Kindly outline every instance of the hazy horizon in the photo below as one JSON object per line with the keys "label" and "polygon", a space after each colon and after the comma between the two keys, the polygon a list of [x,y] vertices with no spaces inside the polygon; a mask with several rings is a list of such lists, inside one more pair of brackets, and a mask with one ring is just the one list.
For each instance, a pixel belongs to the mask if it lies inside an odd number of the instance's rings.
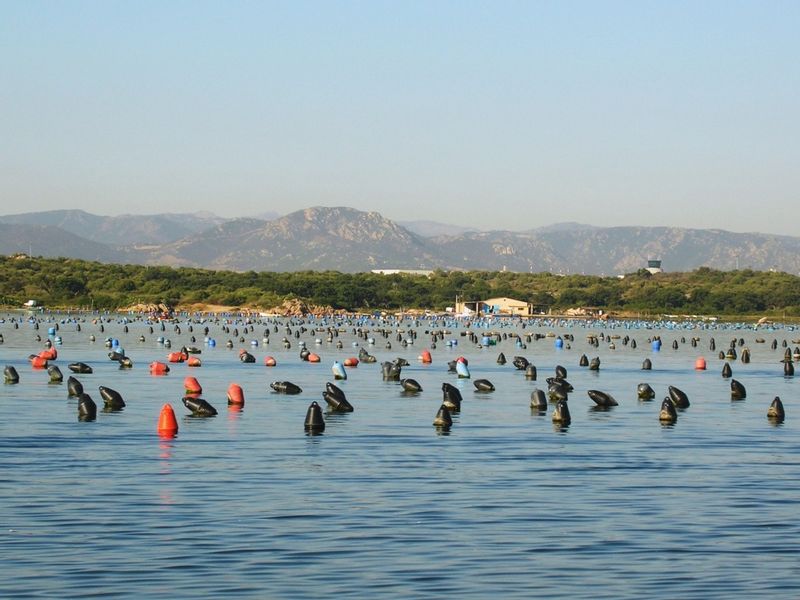
{"label": "hazy horizon", "polygon": [[787,217],[799,198],[800,130],[796,109],[800,76],[794,62],[800,43],[794,31],[800,5],[790,2],[527,2],[287,3],[143,2],[129,5],[96,1],[34,2],[6,3],[0,33],[5,50],[0,57],[4,79],[0,191],[4,214],[75,208],[99,215],[210,212],[227,219],[327,205],[373,210],[394,221],[426,220],[483,230],[525,230],[566,222],[603,226],[667,226],[800,236],[800,224]]}

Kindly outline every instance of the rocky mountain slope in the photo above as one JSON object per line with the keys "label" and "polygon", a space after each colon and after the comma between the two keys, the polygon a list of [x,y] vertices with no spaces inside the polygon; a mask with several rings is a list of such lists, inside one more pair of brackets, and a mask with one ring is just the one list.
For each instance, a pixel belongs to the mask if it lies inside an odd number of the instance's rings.
{"label": "rocky mountain slope", "polygon": [[[262,270],[285,271],[310,270],[367,271],[373,269],[473,269],[613,275],[632,272],[645,266],[649,258],[660,258],[666,271],[687,271],[703,266],[725,270],[750,268],[800,273],[800,238],[765,234],[661,227],[597,227],[568,223],[522,231],[465,231],[435,224],[428,231],[450,231],[449,235],[422,236],[378,214],[344,207],[313,207],[271,220],[252,218],[225,220],[210,215],[189,218],[183,215],[101,217],[80,211],[57,211],[0,217],[0,253],[31,252],[35,255],[76,257],[100,261],[200,267],[221,270]],[[181,225],[165,226],[177,217]]]}

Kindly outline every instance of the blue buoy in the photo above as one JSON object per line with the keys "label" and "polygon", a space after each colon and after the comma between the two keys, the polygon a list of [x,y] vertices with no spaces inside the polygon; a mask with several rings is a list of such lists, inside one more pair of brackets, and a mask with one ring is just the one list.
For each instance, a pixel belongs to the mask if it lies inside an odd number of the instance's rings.
{"label": "blue buoy", "polygon": [[556,338],[554,344],[556,349],[557,348],[563,348],[563,340],[560,336]]}

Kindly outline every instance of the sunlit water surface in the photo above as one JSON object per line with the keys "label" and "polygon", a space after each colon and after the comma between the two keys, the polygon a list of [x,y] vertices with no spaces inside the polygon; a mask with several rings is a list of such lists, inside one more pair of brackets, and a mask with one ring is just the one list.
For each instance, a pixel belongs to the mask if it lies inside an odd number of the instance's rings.
{"label": "sunlit water surface", "polygon": [[[793,349],[800,334],[790,329],[680,329],[544,323],[526,328],[496,323],[474,332],[573,334],[560,350],[550,336],[518,347],[513,337],[480,348],[463,335],[464,324],[404,321],[402,338],[418,335],[407,348],[397,341],[397,323],[364,322],[375,345],[353,335],[355,325],[337,321],[342,350],[316,332],[258,322],[244,334],[244,323],[207,322],[189,327],[188,317],[150,333],[148,323],[107,317],[105,322],[44,315],[37,329],[20,313],[3,315],[0,364],[16,367],[21,383],[0,385],[0,536],[4,569],[0,573],[0,596],[7,598],[52,597],[340,597],[667,598],[796,597],[800,591],[800,458],[796,378],[783,377],[784,340]],[[83,360],[95,373],[76,376],[102,409],[99,384],[120,391],[128,406],[120,413],[99,413],[96,422],[78,422],[76,400],[67,398],[66,384],[49,384],[46,371],[33,369],[28,362],[54,325],[62,339],[56,363],[68,377],[67,364]],[[332,379],[331,364],[357,354],[356,340],[379,360],[347,370],[348,380],[339,382],[355,412],[325,415],[327,427],[322,435],[306,435],[303,426],[306,409]],[[569,370],[571,425],[564,429],[529,408],[530,392],[561,364]],[[168,355],[158,336],[170,339],[173,351],[190,342],[202,349],[200,369],[175,363],[167,376],[151,376],[147,365]],[[733,402],[717,353],[739,337],[751,351],[751,363],[730,360],[734,378],[746,385],[747,399]],[[441,402],[443,381],[459,386],[465,401],[449,432],[436,431],[431,422]],[[186,375],[196,376],[219,416],[193,419],[181,403]],[[673,427],[660,425],[657,412],[670,384],[685,390],[692,402]],[[416,396],[403,393],[398,383],[382,381],[380,361],[407,358],[402,376],[416,379],[424,390]],[[162,404],[173,405],[181,428],[173,440],[155,434]],[[125,371],[107,358],[106,336],[117,340],[135,366]],[[241,384],[247,401],[242,412],[227,409],[226,390],[232,381]],[[594,411],[589,388],[612,393],[620,405],[605,412]],[[766,420],[767,407],[777,394],[786,405],[786,422],[777,426]],[[518,354],[537,365],[538,381],[529,381],[510,362]],[[461,355],[468,357],[471,381],[447,372],[447,362]],[[286,379],[304,388],[299,396],[275,395],[267,384]],[[431,342],[430,332],[447,329],[427,366],[416,358]],[[648,381],[658,395],[653,402],[637,401],[636,386]],[[323,358],[318,365],[299,360],[299,341]],[[582,354],[602,359],[598,373],[577,365]],[[479,394],[471,382],[479,377],[491,380],[497,391]],[[246,348],[257,358],[255,365],[239,362],[238,348]],[[639,344],[635,350],[610,335],[629,336]],[[698,355],[709,361],[707,371],[693,370]],[[586,334],[604,335],[597,348],[589,345]],[[648,339],[661,335],[663,347],[655,353]],[[264,367],[267,354],[277,358],[277,367]],[[204,343],[206,325],[217,347]],[[651,371],[640,370],[645,357],[654,363]],[[392,327],[388,341],[375,329]],[[496,364],[501,351],[509,363]]]}

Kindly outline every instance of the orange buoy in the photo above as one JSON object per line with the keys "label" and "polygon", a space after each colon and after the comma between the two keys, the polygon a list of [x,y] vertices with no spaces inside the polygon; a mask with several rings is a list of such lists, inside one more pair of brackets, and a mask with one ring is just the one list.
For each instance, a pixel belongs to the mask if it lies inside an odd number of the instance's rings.
{"label": "orange buoy", "polygon": [[196,378],[191,376],[184,377],[184,387],[187,394],[202,394],[202,387],[199,383]]}
{"label": "orange buoy", "polygon": [[706,370],[706,360],[702,357],[698,357],[695,362],[695,370]]}
{"label": "orange buoy", "polygon": [[358,358],[352,357],[348,357],[350,358],[346,358],[343,362],[343,365],[347,367],[357,367],[359,363],[359,362]]}
{"label": "orange buoy", "polygon": [[186,362],[186,363],[188,367],[200,367],[201,365],[201,360],[198,358],[194,356],[191,357],[190,356]]}
{"label": "orange buoy", "polygon": [[38,369],[42,369],[47,368],[48,364],[47,359],[36,355],[31,355],[30,360],[32,367]]}
{"label": "orange buoy", "polygon": [[57,356],[56,348],[52,347],[47,349],[40,352],[38,356],[46,360],[56,360]]}
{"label": "orange buoy", "polygon": [[419,357],[419,360],[423,363],[428,364],[432,362],[432,358],[430,352],[426,349],[424,350],[423,350]]}
{"label": "orange buoy", "polygon": [[162,362],[154,361],[149,365],[150,373],[156,375],[162,375],[168,373],[170,369],[168,365]]}
{"label": "orange buoy", "polygon": [[265,366],[272,367],[276,366],[277,363],[275,358],[271,356],[267,356],[266,358],[265,356],[264,362]]}
{"label": "orange buoy", "polygon": [[172,363],[183,363],[186,359],[186,355],[181,352],[172,352],[167,355],[167,360]]}
{"label": "orange buoy", "polygon": [[174,437],[178,431],[178,425],[174,411],[169,403],[163,405],[159,417],[157,428],[157,433],[163,437]]}
{"label": "orange buoy", "polygon": [[314,353],[309,353],[309,354],[307,358],[308,362],[315,363],[319,363],[321,359],[320,360],[320,356]]}
{"label": "orange buoy", "polygon": [[468,359],[463,356],[459,356],[455,361],[463,364],[466,366],[468,365]]}
{"label": "orange buoy", "polygon": [[231,383],[227,391],[227,397],[229,405],[244,405],[244,395],[241,386],[235,383]]}

